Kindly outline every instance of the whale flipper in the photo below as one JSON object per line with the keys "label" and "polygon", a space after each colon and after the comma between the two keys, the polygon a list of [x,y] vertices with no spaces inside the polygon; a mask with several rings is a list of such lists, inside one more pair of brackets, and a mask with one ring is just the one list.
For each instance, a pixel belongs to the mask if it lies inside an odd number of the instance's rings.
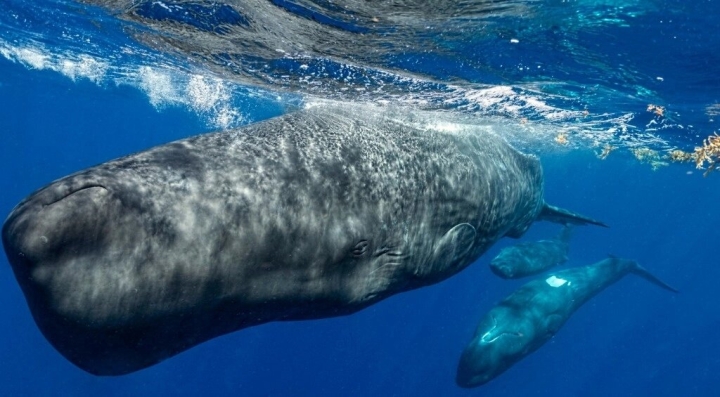
{"label": "whale flipper", "polygon": [[654,275],[648,271],[648,270],[636,263],[636,265],[633,269],[632,272],[637,275],[662,288],[670,291],[675,293],[679,293],[679,291],[673,287],[664,282]]}
{"label": "whale flipper", "polygon": [[471,225],[467,223],[461,223],[452,228],[439,240],[434,252],[435,262],[445,264],[455,264],[463,259],[470,251],[473,246],[476,235],[476,229]]}
{"label": "whale flipper", "polygon": [[609,227],[602,222],[593,219],[570,211],[568,210],[553,206],[545,203],[539,215],[538,214],[537,220],[542,220],[569,225],[567,224],[584,225],[591,224],[605,227]]}

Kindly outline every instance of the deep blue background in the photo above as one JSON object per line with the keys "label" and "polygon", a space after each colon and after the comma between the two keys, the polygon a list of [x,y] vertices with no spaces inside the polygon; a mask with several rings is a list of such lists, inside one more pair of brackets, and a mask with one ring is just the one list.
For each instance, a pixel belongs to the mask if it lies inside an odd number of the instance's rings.
{"label": "deep blue background", "polygon": [[[720,297],[717,226],[720,222],[717,200],[720,195],[720,172],[706,178],[689,166],[674,166],[655,171],[615,152],[602,162],[591,151],[544,155],[547,201],[604,220],[611,228],[577,228],[568,265],[586,265],[613,254],[634,259],[683,292],[675,296],[631,275],[581,308],[552,341],[487,386],[467,392],[454,384],[456,363],[483,312],[523,283],[498,280],[488,270],[487,263],[501,247],[514,242],[506,239],[465,271],[441,284],[396,296],[359,313],[344,318],[263,325],[218,338],[146,370],[122,377],[104,378],[91,376],[74,367],[51,348],[36,328],[5,257],[0,257],[0,395],[107,396],[148,395],[184,395],[315,396],[319,395],[446,396],[458,395],[557,396],[651,396],[715,395],[720,369],[717,302]],[[90,82],[72,81],[54,72],[30,70],[0,58],[0,217],[4,217],[21,198],[54,179],[102,161],[206,130],[205,122],[181,108],[154,109],[139,90],[112,86],[100,88]],[[523,240],[540,239],[558,233],[558,225],[536,224]]]}

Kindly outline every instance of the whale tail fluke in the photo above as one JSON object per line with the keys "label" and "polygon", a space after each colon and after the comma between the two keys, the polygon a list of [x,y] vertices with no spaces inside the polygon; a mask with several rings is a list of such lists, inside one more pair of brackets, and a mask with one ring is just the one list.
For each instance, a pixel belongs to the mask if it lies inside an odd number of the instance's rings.
{"label": "whale tail fluke", "polygon": [[588,217],[557,207],[545,203],[540,213],[537,218],[539,220],[544,220],[552,222],[559,223],[566,225],[586,225],[590,224],[604,227],[608,227],[606,224]]}
{"label": "whale tail fluke", "polygon": [[673,287],[669,285],[651,273],[646,269],[635,262],[635,266],[633,268],[631,272],[641,277],[662,288],[670,291],[675,293],[679,293],[679,291]]}

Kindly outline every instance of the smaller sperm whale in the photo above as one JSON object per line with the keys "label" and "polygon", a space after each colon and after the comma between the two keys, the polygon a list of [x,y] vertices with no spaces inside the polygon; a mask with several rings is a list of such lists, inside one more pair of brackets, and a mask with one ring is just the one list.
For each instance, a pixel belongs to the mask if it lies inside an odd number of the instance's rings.
{"label": "smaller sperm whale", "polygon": [[481,320],[470,343],[464,349],[459,363],[456,380],[459,386],[469,388],[485,384],[540,347],[555,335],[573,313],[587,301],[629,273],[633,273],[663,288],[675,292],[679,292],[663,282],[632,260],[610,257],[592,265],[555,272],[547,277],[531,281],[517,290],[490,310]]}
{"label": "smaller sperm whale", "polygon": [[572,227],[566,225],[558,235],[552,239],[521,243],[502,249],[500,253],[491,261],[490,267],[493,272],[501,278],[510,279],[520,278],[538,274],[552,267],[562,264],[568,260],[569,243],[572,233]]}

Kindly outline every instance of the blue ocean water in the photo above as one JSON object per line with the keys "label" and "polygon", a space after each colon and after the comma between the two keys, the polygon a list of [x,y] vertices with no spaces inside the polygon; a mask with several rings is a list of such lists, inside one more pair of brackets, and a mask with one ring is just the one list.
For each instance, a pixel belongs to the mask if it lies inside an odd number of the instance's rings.
{"label": "blue ocean water", "polygon": [[[471,117],[495,117],[517,127],[507,140],[539,155],[545,168],[546,201],[604,220],[611,228],[581,228],[574,234],[568,266],[587,265],[612,254],[634,259],[682,292],[676,296],[630,275],[582,307],[550,342],[486,386],[468,391],[454,385],[457,361],[483,313],[525,281],[498,280],[487,267],[491,257],[514,240],[504,239],[468,269],[437,285],[397,295],[355,314],[332,319],[266,324],[217,338],[145,370],[119,377],[96,377],[83,372],[61,357],[39,333],[5,256],[0,259],[0,358],[0,395],[188,395],[313,396],[317,395],[448,396],[456,395],[559,396],[715,396],[720,344],[714,336],[720,324],[715,303],[720,297],[716,225],[720,224],[718,172],[704,174],[691,163],[671,164],[664,154],[672,147],[690,151],[713,133],[720,87],[716,49],[720,38],[712,22],[720,9],[715,2],[644,1],[506,2],[504,7],[425,12],[413,2],[397,3],[410,9],[407,14],[378,14],[379,28],[360,10],[349,16],[324,2],[227,2],[232,8],[201,2],[135,2],[133,8],[111,1],[87,3],[64,0],[37,2],[6,0],[0,22],[0,160],[2,167],[0,213],[7,214],[22,198],[50,181],[89,166],[162,143],[212,130],[230,128],[277,115],[318,98],[393,102]],[[383,43],[358,41],[363,50],[380,46],[388,52],[376,57],[323,42],[310,46],[308,36],[285,34],[304,46],[275,49],[277,36],[265,37],[246,53],[222,53],[227,47],[204,38],[205,51],[187,44],[205,32],[213,38],[246,39],[245,26],[258,18],[247,7],[263,4],[302,34],[311,19],[343,40],[342,32],[387,38]],[[538,222],[521,240],[531,241],[557,234],[558,226]],[[662,116],[647,110],[650,104],[663,107]],[[605,146],[613,148],[604,159],[598,158]],[[652,153],[655,168],[640,153]],[[295,23],[280,12],[297,15]],[[421,36],[415,22],[423,21]]]}

